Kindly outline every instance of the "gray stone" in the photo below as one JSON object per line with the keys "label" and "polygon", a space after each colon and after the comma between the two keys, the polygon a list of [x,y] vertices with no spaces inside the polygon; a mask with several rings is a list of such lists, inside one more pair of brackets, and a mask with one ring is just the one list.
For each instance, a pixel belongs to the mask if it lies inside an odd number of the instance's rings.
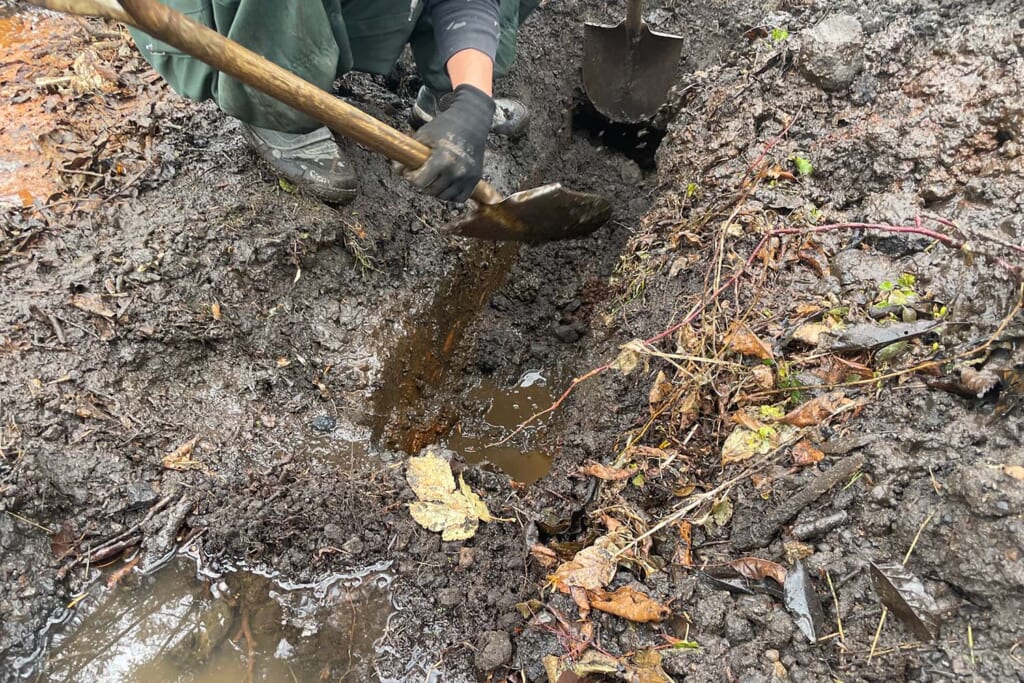
{"label": "gray stone", "polygon": [[508,634],[503,631],[485,631],[478,639],[474,663],[477,669],[484,672],[493,670],[507,663],[512,658],[512,644]]}
{"label": "gray stone", "polygon": [[848,88],[864,65],[864,40],[862,27],[858,20],[850,15],[836,14],[828,17],[814,27],[802,33],[797,65],[802,74],[812,83],[827,91],[840,91]]}

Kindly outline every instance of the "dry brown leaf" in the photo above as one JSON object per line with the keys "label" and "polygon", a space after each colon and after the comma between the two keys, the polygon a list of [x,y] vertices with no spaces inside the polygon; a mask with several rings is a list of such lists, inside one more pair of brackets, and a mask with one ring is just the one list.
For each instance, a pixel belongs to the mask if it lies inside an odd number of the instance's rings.
{"label": "dry brown leaf", "polygon": [[215,321],[220,321],[222,317],[221,306],[219,303],[213,303],[211,306],[211,312],[212,316]]}
{"label": "dry brown leaf", "polygon": [[792,461],[794,465],[801,466],[805,466],[814,464],[820,461],[825,457],[822,451],[811,444],[806,439],[800,441],[794,445],[792,452]]}
{"label": "dry brown leaf", "polygon": [[628,668],[632,669],[632,676],[630,680],[636,683],[674,683],[674,679],[667,674],[662,667],[662,654],[653,648],[639,651],[633,658]]}
{"label": "dry brown leaf", "polygon": [[680,538],[674,558],[674,563],[682,566],[689,567],[693,567],[692,552],[692,524],[685,520],[679,523],[679,528]]}
{"label": "dry brown leaf", "polygon": [[739,410],[732,415],[731,419],[739,425],[751,431],[757,431],[764,428],[765,424],[756,418],[752,413],[747,410]]}
{"label": "dry brown leaf", "polygon": [[1024,467],[1015,465],[1002,465],[1002,471],[1008,476],[1019,481],[1024,481]]}
{"label": "dry brown leaf", "polygon": [[115,571],[107,578],[106,585],[108,589],[114,588],[118,582],[126,576],[139,562],[141,558],[141,554],[137,556]]}
{"label": "dry brown leaf", "polygon": [[618,481],[626,479],[634,475],[636,471],[613,467],[595,462],[590,462],[578,470],[583,474],[607,481]]}
{"label": "dry brown leaf", "polygon": [[589,600],[592,608],[602,611],[636,622],[644,623],[661,621],[670,615],[671,611],[668,607],[645,594],[636,590],[629,586],[623,586],[613,592],[609,592],[602,590],[590,591]]}
{"label": "dry brown leaf", "polygon": [[978,370],[970,366],[964,366],[960,372],[960,377],[962,384],[979,398],[983,397],[989,392],[1000,384],[1000,377],[988,369]]}
{"label": "dry brown leaf", "polygon": [[787,572],[786,568],[779,564],[765,559],[753,557],[744,557],[728,562],[729,566],[733,568],[743,576],[752,580],[759,580],[765,578],[770,578],[780,585],[784,585]]}
{"label": "dry brown leaf", "polygon": [[71,296],[71,305],[88,313],[112,320],[115,316],[115,312],[106,305],[101,295],[93,293],[78,293]]}
{"label": "dry brown leaf", "polygon": [[613,554],[609,549],[595,545],[583,549],[576,553],[573,560],[564,563],[552,574],[548,578],[549,582],[562,592],[569,593],[571,588],[576,587],[588,590],[598,590],[607,585],[614,577],[616,564]]}
{"label": "dry brown leaf", "polygon": [[798,427],[805,427],[818,425],[838,411],[851,403],[841,392],[834,392],[818,397],[804,403],[780,418],[780,422]]}
{"label": "dry brown leaf", "polygon": [[686,431],[695,423],[699,415],[700,403],[700,397],[698,391],[693,391],[685,395],[681,401],[677,402],[673,409],[676,414],[676,419],[678,423],[680,431]]}
{"label": "dry brown leaf", "polygon": [[638,340],[634,340],[620,347],[620,353],[610,367],[618,370],[624,375],[630,375],[639,363],[642,354],[646,354],[646,349],[642,341]]}
{"label": "dry brown leaf", "polygon": [[542,566],[549,569],[557,565],[558,561],[558,557],[554,550],[539,543],[534,543],[530,548],[530,554]]}
{"label": "dry brown leaf", "polygon": [[814,322],[810,323],[806,323],[797,327],[793,334],[793,338],[810,346],[817,346],[822,335],[828,333],[831,329],[829,325],[821,322]]}
{"label": "dry brown leaf", "polygon": [[649,405],[653,411],[659,405],[672,393],[673,389],[672,383],[668,381],[664,370],[659,372],[649,392],[648,399]]}
{"label": "dry brown leaf", "polygon": [[755,357],[764,360],[773,359],[773,354],[771,348],[744,324],[740,323],[733,326],[725,340],[725,345],[731,350],[742,355]]}
{"label": "dry brown leaf", "polygon": [[760,388],[768,390],[772,389],[774,386],[775,380],[773,371],[768,366],[762,365],[756,365],[751,371],[755,381]]}
{"label": "dry brown leaf", "polygon": [[205,469],[205,465],[192,459],[191,456],[200,437],[197,436],[182,444],[171,452],[164,456],[161,463],[164,468],[180,471],[195,470],[201,470]]}

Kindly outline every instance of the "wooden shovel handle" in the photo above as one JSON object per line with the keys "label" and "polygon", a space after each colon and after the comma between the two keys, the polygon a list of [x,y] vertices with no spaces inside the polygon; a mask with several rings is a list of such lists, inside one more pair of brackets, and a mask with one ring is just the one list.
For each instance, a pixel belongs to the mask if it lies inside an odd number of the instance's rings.
{"label": "wooden shovel handle", "polygon": [[640,33],[643,23],[643,10],[644,0],[627,0],[627,12],[625,20],[625,25],[627,32],[631,39],[635,39]]}
{"label": "wooden shovel handle", "polygon": [[[252,51],[154,0],[29,0],[34,4],[67,13],[106,17],[129,24],[230,76],[324,123],[334,130],[408,168],[418,168],[430,155],[430,148],[356,108]],[[501,195],[486,182],[480,180],[471,197],[482,204],[493,204],[502,201]]]}

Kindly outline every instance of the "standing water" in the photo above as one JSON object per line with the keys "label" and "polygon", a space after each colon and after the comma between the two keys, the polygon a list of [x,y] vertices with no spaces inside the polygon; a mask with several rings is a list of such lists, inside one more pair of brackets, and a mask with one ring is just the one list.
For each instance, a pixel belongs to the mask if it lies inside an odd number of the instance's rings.
{"label": "standing water", "polygon": [[540,418],[506,443],[498,443],[522,423],[551,405],[553,400],[545,378],[538,372],[527,372],[512,388],[507,389],[493,382],[485,380],[468,394],[469,401],[487,407],[481,415],[463,419],[446,441],[448,448],[462,455],[469,463],[488,462],[498,467],[516,481],[531,484],[547,475],[551,468],[552,454],[538,445],[545,419]]}
{"label": "standing water", "polygon": [[379,680],[374,665],[378,644],[385,634],[393,608],[387,562],[351,574],[331,574],[312,584],[292,584],[253,571],[233,571],[217,576],[197,572],[194,561],[180,559],[150,575],[130,572],[109,588],[110,578],[98,581],[62,623],[53,625],[47,651],[22,669],[37,681],[106,683],[198,683],[359,681]]}

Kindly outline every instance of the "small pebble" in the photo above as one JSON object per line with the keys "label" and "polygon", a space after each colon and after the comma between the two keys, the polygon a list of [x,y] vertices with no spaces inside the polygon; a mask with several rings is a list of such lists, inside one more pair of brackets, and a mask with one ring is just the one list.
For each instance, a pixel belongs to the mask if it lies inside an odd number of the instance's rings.
{"label": "small pebble", "polygon": [[313,419],[311,426],[313,430],[324,433],[333,431],[337,424],[336,418],[328,415],[320,415]]}
{"label": "small pebble", "polygon": [[767,660],[771,662],[778,662],[780,659],[780,654],[778,650],[770,649],[765,651],[764,655]]}

